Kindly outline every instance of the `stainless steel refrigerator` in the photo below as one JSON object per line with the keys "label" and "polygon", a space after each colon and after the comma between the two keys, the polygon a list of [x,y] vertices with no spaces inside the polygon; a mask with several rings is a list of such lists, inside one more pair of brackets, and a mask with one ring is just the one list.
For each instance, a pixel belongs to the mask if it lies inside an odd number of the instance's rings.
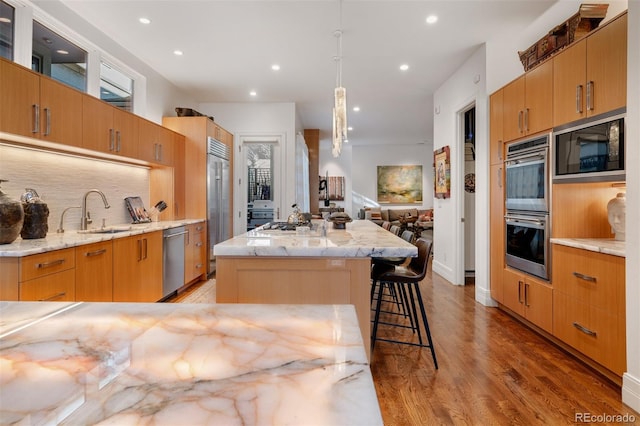
{"label": "stainless steel refrigerator", "polygon": [[210,137],[208,138],[207,173],[207,196],[208,228],[208,249],[209,259],[208,274],[214,273],[215,269],[215,258],[213,254],[213,248],[215,244],[226,240],[231,237],[231,231],[229,226],[230,218],[230,166],[229,162],[230,156],[230,150],[226,145]]}

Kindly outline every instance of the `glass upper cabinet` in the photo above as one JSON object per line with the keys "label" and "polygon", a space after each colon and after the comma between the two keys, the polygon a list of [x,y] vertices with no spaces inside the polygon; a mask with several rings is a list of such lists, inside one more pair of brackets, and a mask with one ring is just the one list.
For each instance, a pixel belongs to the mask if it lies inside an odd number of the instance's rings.
{"label": "glass upper cabinet", "polygon": [[48,76],[60,82],[84,92],[86,92],[87,82],[87,52],[38,22],[34,20],[33,27],[32,68],[35,71]]}
{"label": "glass upper cabinet", "polygon": [[14,36],[15,8],[0,0],[0,57],[7,58],[5,59],[13,60],[14,52]]}

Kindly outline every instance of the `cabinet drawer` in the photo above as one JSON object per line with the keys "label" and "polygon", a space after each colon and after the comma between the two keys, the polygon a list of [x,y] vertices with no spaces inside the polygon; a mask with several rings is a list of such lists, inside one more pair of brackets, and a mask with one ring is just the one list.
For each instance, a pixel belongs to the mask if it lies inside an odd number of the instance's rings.
{"label": "cabinet drawer", "polygon": [[22,282],[74,268],[75,266],[75,248],[58,250],[40,254],[28,256],[21,259],[20,278],[20,282]]}
{"label": "cabinet drawer", "polygon": [[75,272],[72,268],[58,273],[49,275],[28,281],[20,284],[20,301],[75,301]]}
{"label": "cabinet drawer", "polygon": [[554,288],[558,291],[565,293],[572,298],[613,313],[625,312],[624,293],[625,277],[624,258],[560,245],[553,245],[553,275],[552,280]]}
{"label": "cabinet drawer", "polygon": [[624,315],[620,316],[572,299],[564,293],[554,292],[553,332],[555,336],[620,376],[622,375],[626,367],[626,343]]}

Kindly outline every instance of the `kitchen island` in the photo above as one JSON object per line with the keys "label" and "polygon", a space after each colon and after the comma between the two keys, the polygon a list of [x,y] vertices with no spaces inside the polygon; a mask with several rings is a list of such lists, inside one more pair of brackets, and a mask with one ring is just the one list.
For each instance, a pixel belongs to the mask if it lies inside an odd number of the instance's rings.
{"label": "kitchen island", "polygon": [[278,425],[381,425],[382,421],[374,387],[353,307],[346,305],[228,305],[29,302],[0,302],[0,424],[107,424],[208,425]]}
{"label": "kitchen island", "polygon": [[372,257],[416,257],[418,248],[368,220],[358,220],[346,224],[346,229],[334,229],[329,222],[319,220],[313,222],[313,229],[308,231],[286,231],[258,228],[214,246],[217,267],[216,274],[216,302],[221,303],[316,304],[354,304],[365,347],[369,355],[370,333],[370,270]]}

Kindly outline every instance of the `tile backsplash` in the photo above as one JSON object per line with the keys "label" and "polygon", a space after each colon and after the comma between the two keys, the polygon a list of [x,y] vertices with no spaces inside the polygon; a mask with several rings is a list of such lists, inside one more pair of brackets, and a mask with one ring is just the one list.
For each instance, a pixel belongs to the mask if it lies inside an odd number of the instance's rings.
{"label": "tile backsplash", "polygon": [[[149,187],[150,173],[148,168],[93,159],[82,158],[74,156],[0,144],[0,178],[9,181],[1,184],[2,191],[15,200],[19,200],[26,188],[34,188],[48,206],[50,213],[48,221],[49,233],[55,233],[58,228],[61,215],[64,209],[71,206],[81,206],[84,194],[91,189],[98,189],[104,193],[111,207],[105,210],[100,194],[91,193],[87,199],[87,208],[94,222],[88,227],[100,227],[104,218],[107,225],[132,223],[124,202],[126,196],[140,196],[149,209]],[[80,230],[81,209],[71,209],[65,215],[64,230]]]}

